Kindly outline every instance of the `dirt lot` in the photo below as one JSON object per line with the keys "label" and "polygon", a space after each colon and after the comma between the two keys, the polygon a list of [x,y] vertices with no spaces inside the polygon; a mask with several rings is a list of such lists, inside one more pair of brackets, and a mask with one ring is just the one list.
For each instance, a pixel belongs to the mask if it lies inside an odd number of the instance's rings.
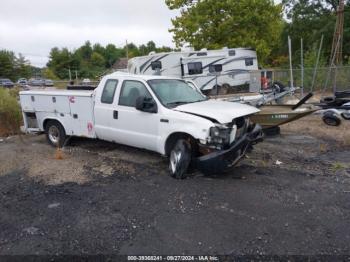
{"label": "dirt lot", "polygon": [[48,145],[43,135],[36,136],[28,135],[0,140],[0,254],[204,254],[344,254],[350,254],[350,146],[347,142],[350,135],[348,122],[339,128],[325,127],[318,116],[311,116],[283,127],[281,136],[265,139],[232,173],[208,178],[198,173],[182,181],[174,180],[167,175],[167,160],[154,153],[105,142],[80,139],[73,139],[63,152],[63,159],[58,159],[56,150]]}

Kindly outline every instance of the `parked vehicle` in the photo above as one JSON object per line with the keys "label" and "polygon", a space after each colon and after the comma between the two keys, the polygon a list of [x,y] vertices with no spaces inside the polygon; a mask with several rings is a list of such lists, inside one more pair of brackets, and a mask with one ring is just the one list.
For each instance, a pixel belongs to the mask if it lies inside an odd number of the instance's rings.
{"label": "parked vehicle", "polygon": [[45,87],[46,86],[51,86],[49,87],[54,86],[54,84],[52,80],[50,79],[45,79],[44,82]]}
{"label": "parked vehicle", "polygon": [[30,79],[28,84],[31,86],[44,86],[45,83],[43,79],[37,78],[39,79]]}
{"label": "parked vehicle", "polygon": [[261,126],[251,123],[248,117],[260,111],[256,108],[248,105],[229,102],[210,100],[185,82],[180,79],[157,76],[138,76],[118,73],[114,73],[104,77],[94,91],[53,90],[49,91],[20,91],[20,99],[23,113],[25,129],[29,132],[45,132],[49,143],[55,146],[63,146],[67,136],[81,136],[100,139],[154,151],[169,157],[169,168],[171,176],[178,178],[184,178],[188,170],[195,167],[206,173],[220,172],[232,167],[243,157],[253,144],[262,140]]}
{"label": "parked vehicle", "polygon": [[22,86],[26,86],[28,83],[27,79],[25,78],[19,78],[17,82],[18,85]]}
{"label": "parked vehicle", "polygon": [[9,79],[5,78],[1,79],[0,80],[0,86],[6,88],[10,88],[14,87],[14,83]]}
{"label": "parked vehicle", "polygon": [[[226,48],[218,50],[211,50],[203,49],[199,51],[188,51],[161,53],[151,52],[148,56],[134,57],[128,61],[128,72],[133,74],[170,76],[177,77],[187,80],[193,80],[199,87],[205,93],[217,86],[226,87],[231,87],[247,85],[249,89],[250,76],[249,71],[254,70],[258,70],[258,64],[256,51],[248,48],[236,48],[232,49]],[[222,73],[218,76],[216,82],[216,75],[211,74],[209,70],[210,65],[222,65]]]}
{"label": "parked vehicle", "polygon": [[89,78],[86,78],[82,80],[82,85],[90,85],[91,81]]}

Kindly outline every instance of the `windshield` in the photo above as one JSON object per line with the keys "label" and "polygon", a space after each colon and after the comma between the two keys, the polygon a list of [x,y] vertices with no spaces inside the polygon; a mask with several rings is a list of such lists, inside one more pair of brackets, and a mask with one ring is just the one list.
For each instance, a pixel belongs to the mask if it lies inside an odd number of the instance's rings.
{"label": "windshield", "polygon": [[168,107],[174,107],[183,104],[198,102],[203,101],[208,99],[198,91],[189,86],[187,83],[181,80],[171,79],[155,79],[153,80],[149,80],[148,83],[162,104]]}

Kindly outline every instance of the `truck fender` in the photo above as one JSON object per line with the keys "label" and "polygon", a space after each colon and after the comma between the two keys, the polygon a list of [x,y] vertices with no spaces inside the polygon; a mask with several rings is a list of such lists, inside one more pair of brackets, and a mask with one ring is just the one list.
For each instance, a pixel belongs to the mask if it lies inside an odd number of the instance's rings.
{"label": "truck fender", "polygon": [[183,139],[188,140],[189,143],[191,143],[192,147],[196,146],[196,139],[191,135],[187,133],[183,132],[175,132],[170,134],[169,134],[165,141],[164,146],[164,151],[166,156],[168,156],[169,155],[171,150],[176,143],[179,139]]}
{"label": "truck fender", "polygon": [[46,125],[49,121],[53,120],[59,122],[61,124],[65,131],[68,136],[67,131],[64,124],[61,120],[61,119],[56,118],[58,117],[48,117],[44,119],[43,119],[42,123],[42,127],[45,132],[46,126]]}

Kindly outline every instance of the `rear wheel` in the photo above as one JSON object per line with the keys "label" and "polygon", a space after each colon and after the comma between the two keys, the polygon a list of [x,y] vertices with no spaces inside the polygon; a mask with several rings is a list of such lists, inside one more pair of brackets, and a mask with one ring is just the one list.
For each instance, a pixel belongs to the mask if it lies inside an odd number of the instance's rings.
{"label": "rear wheel", "polygon": [[180,179],[184,179],[186,176],[191,160],[192,156],[191,145],[187,141],[183,139],[179,139],[175,144],[170,153],[169,162],[169,170],[170,174],[173,178]]}
{"label": "rear wheel", "polygon": [[63,146],[66,139],[66,135],[65,131],[63,127],[58,121],[52,120],[46,124],[45,131],[48,143],[55,147],[61,147]]}

